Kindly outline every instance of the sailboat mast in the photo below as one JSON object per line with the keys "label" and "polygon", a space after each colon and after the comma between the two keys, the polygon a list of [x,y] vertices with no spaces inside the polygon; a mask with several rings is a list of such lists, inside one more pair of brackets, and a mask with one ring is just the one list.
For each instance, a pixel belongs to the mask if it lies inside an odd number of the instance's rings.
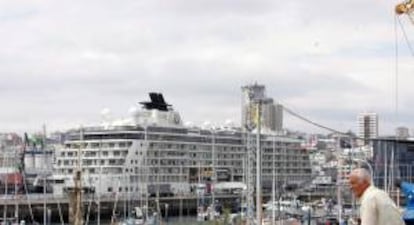
{"label": "sailboat mast", "polygon": [[272,194],[272,199],[271,203],[272,207],[271,206],[272,212],[272,225],[275,225],[275,218],[276,220],[275,211],[274,205],[275,203],[275,196],[276,192],[275,187],[276,189],[275,180],[276,182],[275,177],[276,176],[275,169],[275,136],[273,136],[272,151],[273,154],[272,159]]}
{"label": "sailboat mast", "polygon": [[260,140],[261,126],[261,108],[262,104],[261,100],[258,100],[257,107],[257,135],[256,162],[256,220],[257,218],[256,224],[261,224],[261,207],[262,209],[261,198],[261,149],[260,151],[261,145]]}
{"label": "sailboat mast", "polygon": [[43,182],[43,192],[44,196],[43,207],[43,224],[46,225],[47,225],[47,210],[46,193],[46,176],[47,172],[46,147],[46,127],[47,126],[43,125],[42,146],[43,155],[44,163]]}
{"label": "sailboat mast", "polygon": [[[149,203],[148,200],[148,193],[149,175],[149,165],[147,157],[146,156],[143,162],[144,164],[144,172],[145,178],[144,177],[145,182],[145,186],[144,189],[146,194],[145,195],[145,208],[146,206],[145,215],[145,219],[148,220]],[[144,133],[144,143],[146,147],[148,143],[147,140],[147,126],[145,126]],[[148,152],[147,153],[148,155]],[[142,188],[142,185],[141,186]]]}
{"label": "sailboat mast", "polygon": [[81,127],[79,131],[80,135],[79,142],[77,157],[78,158],[77,163],[77,167],[75,171],[74,182],[75,186],[73,191],[71,194],[72,207],[73,217],[73,225],[82,225],[83,221],[82,216],[83,216],[82,209],[82,185],[81,183],[82,179],[81,156],[82,152],[81,151],[84,143],[83,142],[83,128]]}
{"label": "sailboat mast", "polygon": [[[5,183],[5,192],[4,192],[5,194],[6,200],[8,196],[7,197],[8,189],[8,177],[7,172],[6,170]],[[3,213],[4,223],[6,223],[7,215],[7,205],[5,202],[3,209]],[[3,163],[7,169],[8,166],[8,158],[6,154],[5,155],[5,151],[3,154]]]}
{"label": "sailboat mast", "polygon": [[159,203],[160,195],[160,181],[161,165],[161,155],[160,148],[158,148],[158,162],[157,179],[157,186],[156,199],[157,217],[157,223],[160,224],[161,217],[160,202]]}
{"label": "sailboat mast", "polygon": [[[13,139],[14,160],[15,159],[19,159],[20,157],[19,155],[20,153],[18,148],[14,148],[17,146],[15,140]],[[17,176],[14,176],[14,189],[15,199],[17,199],[18,191],[17,185],[19,177],[15,177]],[[19,206],[18,205],[18,201],[15,201],[15,210],[14,215],[18,222],[19,215],[18,210]],[[22,171],[21,172],[19,168],[19,176]],[[14,162],[17,163],[19,162]],[[20,167],[19,164],[18,166]]]}
{"label": "sailboat mast", "polygon": [[213,217],[213,221],[215,221],[215,212],[216,214],[215,205],[215,193],[214,195],[215,189],[216,179],[217,179],[215,167],[215,131],[213,130],[211,131],[212,137],[212,180],[212,185],[211,183],[212,188],[211,189],[212,201],[211,205],[213,214],[212,217]]}
{"label": "sailboat mast", "polygon": [[97,225],[100,225],[101,213],[100,209],[101,207],[101,189],[102,191],[101,185],[102,167],[102,161],[101,157],[102,151],[102,137],[99,144],[99,176],[98,180],[99,186],[96,191],[97,191],[97,203],[98,201],[97,208]]}

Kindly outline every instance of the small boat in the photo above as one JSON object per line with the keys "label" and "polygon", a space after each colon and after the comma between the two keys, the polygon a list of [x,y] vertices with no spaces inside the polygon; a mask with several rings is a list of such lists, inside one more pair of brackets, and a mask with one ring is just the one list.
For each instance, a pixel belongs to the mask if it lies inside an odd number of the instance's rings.
{"label": "small boat", "polygon": [[148,217],[146,217],[143,210],[139,207],[134,207],[129,217],[126,218],[118,223],[120,225],[150,225],[154,224],[155,219],[154,216],[156,215],[148,213]]}
{"label": "small boat", "polygon": [[270,212],[275,211],[277,217],[284,216],[302,216],[303,214],[302,205],[298,200],[294,199],[293,200],[289,200],[273,201],[275,202],[270,201],[264,204],[263,205],[263,209],[264,207],[265,211]]}
{"label": "small boat", "polygon": [[204,221],[213,220],[219,217],[220,216],[220,212],[217,210],[217,206],[215,207],[209,206],[206,208],[202,206],[199,206],[197,210],[197,221]]}

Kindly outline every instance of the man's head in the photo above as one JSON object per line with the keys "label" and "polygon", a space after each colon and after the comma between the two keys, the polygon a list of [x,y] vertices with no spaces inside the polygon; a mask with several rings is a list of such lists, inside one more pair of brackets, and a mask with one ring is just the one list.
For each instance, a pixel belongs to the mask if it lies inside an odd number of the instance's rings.
{"label": "man's head", "polygon": [[352,191],[355,195],[356,197],[360,198],[364,192],[371,184],[371,176],[369,172],[365,169],[363,168],[359,168],[352,171],[349,176],[349,184]]}

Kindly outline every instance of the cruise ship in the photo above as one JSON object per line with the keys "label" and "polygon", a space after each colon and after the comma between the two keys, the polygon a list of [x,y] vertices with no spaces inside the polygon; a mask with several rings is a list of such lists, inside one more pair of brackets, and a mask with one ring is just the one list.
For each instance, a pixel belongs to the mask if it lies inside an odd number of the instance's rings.
{"label": "cruise ship", "polygon": [[[73,184],[73,175],[77,166],[82,169],[83,178],[82,185],[102,195],[109,195],[117,193],[128,193],[132,195],[149,194],[172,195],[188,194],[194,191],[194,185],[201,183],[210,184],[214,182],[245,182],[248,138],[256,139],[256,135],[244,131],[240,128],[228,127],[212,128],[185,126],[178,112],[165,102],[162,93],[150,93],[150,102],[141,102],[142,108],[133,111],[130,118],[118,123],[105,123],[98,126],[83,127],[67,131],[66,140],[63,146],[56,151],[53,171],[55,183],[54,188],[55,194],[63,194],[65,189]],[[261,134],[262,174],[262,180],[263,188],[270,188],[275,172],[279,181],[299,184],[310,178],[311,170],[308,152],[301,147],[302,140],[271,134]]]}

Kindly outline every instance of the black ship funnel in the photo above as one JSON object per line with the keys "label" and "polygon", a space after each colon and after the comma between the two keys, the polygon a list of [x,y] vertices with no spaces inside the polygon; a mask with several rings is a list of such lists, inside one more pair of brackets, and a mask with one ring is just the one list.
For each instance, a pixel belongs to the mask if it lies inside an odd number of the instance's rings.
{"label": "black ship funnel", "polygon": [[140,102],[140,104],[142,104],[144,108],[149,110],[154,109],[156,109],[162,111],[168,111],[171,105],[166,103],[162,94],[162,93],[149,92],[150,100],[152,101],[148,102]]}

